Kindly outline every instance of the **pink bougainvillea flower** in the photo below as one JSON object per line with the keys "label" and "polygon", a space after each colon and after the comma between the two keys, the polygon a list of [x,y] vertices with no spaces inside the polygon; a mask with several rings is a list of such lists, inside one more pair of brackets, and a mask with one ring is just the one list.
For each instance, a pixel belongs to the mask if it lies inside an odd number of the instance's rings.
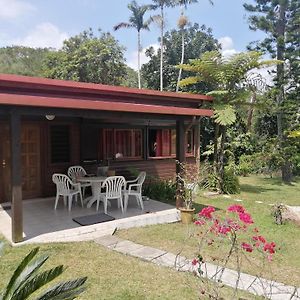
{"label": "pink bougainvillea flower", "polygon": [[269,243],[265,243],[263,250],[267,252],[269,252],[269,254],[274,254],[275,252],[275,250],[276,244],[273,242]]}
{"label": "pink bougainvillea flower", "polygon": [[253,251],[253,247],[249,244],[244,242],[241,244],[241,247],[247,252],[252,252]]}
{"label": "pink bougainvillea flower", "polygon": [[242,222],[246,224],[250,224],[254,223],[252,219],[251,215],[245,212],[243,213],[239,213],[239,218]]}
{"label": "pink bougainvillea flower", "polygon": [[204,225],[207,223],[203,220],[197,220],[193,223],[196,225]]}
{"label": "pink bougainvillea flower", "polygon": [[245,212],[245,208],[243,206],[235,204],[236,205],[233,205],[229,206],[227,210],[230,212],[244,213]]}
{"label": "pink bougainvillea flower", "polygon": [[210,206],[203,208],[199,213],[198,215],[201,217],[206,217],[204,218],[212,219],[212,213],[215,212],[215,208],[211,206]]}
{"label": "pink bougainvillea flower", "polygon": [[225,235],[231,231],[231,227],[230,226],[222,225],[224,226],[219,226],[218,231],[220,233]]}
{"label": "pink bougainvillea flower", "polygon": [[194,258],[192,261],[192,265],[195,266],[199,263],[198,259]]}

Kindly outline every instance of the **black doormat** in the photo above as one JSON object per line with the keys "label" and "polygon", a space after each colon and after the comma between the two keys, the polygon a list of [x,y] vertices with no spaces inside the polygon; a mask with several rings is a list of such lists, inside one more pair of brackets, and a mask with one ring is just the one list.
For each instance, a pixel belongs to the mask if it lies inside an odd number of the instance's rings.
{"label": "black doormat", "polygon": [[90,215],[73,218],[72,220],[77,223],[83,226],[91,225],[99,223],[111,221],[116,219],[115,218],[104,213],[100,213],[98,214]]}

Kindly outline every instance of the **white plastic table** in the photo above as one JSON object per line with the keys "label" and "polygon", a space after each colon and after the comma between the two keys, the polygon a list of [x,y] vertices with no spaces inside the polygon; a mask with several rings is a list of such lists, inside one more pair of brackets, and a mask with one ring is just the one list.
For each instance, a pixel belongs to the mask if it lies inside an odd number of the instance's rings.
{"label": "white plastic table", "polygon": [[91,183],[92,195],[92,196],[85,199],[85,202],[87,202],[87,207],[89,208],[91,207],[93,203],[97,201],[97,196],[100,192],[102,183],[104,182],[107,177],[101,176],[95,176],[91,177],[83,177],[77,178],[77,181],[81,183]]}

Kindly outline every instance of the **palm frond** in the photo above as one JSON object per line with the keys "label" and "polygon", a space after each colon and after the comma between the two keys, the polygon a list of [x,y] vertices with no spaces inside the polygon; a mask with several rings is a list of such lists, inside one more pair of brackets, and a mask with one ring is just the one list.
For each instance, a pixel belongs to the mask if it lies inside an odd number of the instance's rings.
{"label": "palm frond", "polygon": [[87,279],[87,277],[83,277],[72,281],[69,281],[60,283],[49,289],[43,294],[36,299],[39,300],[49,300],[49,299],[53,300],[74,299],[78,294],[82,293],[85,289],[84,285]]}
{"label": "palm frond", "polygon": [[202,79],[200,76],[192,76],[181,80],[179,84],[182,88],[183,87],[190,85],[195,84],[203,80]]}
{"label": "palm frond", "polygon": [[134,26],[132,24],[124,22],[122,22],[118,24],[113,27],[114,31],[116,31],[122,28],[133,28]]}
{"label": "palm frond", "polygon": [[20,288],[15,291],[10,300],[14,300],[25,299],[33,293],[43,286],[47,284],[57,277],[62,274],[63,270],[64,270],[62,265],[56,267],[36,275],[32,278],[23,283],[20,287]]}

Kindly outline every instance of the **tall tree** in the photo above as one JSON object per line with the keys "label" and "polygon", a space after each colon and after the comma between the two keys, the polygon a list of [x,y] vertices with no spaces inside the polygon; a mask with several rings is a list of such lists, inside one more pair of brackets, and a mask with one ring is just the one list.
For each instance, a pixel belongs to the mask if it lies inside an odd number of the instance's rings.
{"label": "tall tree", "polygon": [[[277,116],[277,134],[280,148],[282,147],[286,139],[284,132],[287,129],[284,120],[284,111],[287,98],[288,88],[291,82],[287,77],[287,66],[295,67],[295,59],[299,54],[300,49],[299,40],[299,24],[300,4],[298,0],[255,0],[255,5],[245,3],[244,8],[250,13],[249,22],[251,30],[260,30],[266,33],[267,37],[260,42],[254,44],[256,49],[262,50],[282,61],[288,61],[288,64],[278,64],[276,70],[276,94]],[[284,159],[281,169],[282,171],[282,179],[287,182],[291,182],[291,164],[288,159]]]}
{"label": "tall tree", "polygon": [[138,73],[137,71],[138,77],[138,85],[139,89],[141,88],[140,61],[140,54],[142,49],[141,42],[141,30],[149,30],[149,26],[152,20],[151,18],[150,18],[145,21],[144,22],[144,17],[145,13],[152,7],[149,5],[138,5],[136,1],[135,0],[128,4],[128,8],[132,13],[132,14],[129,19],[129,22],[122,22],[113,27],[115,31],[120,29],[121,28],[134,28],[137,30],[138,38]]}
{"label": "tall tree", "polygon": [[[164,36],[164,46],[165,48],[163,78],[164,76],[164,89],[170,91],[175,91],[178,78],[178,69],[176,67],[181,60],[182,38],[181,30],[174,30],[166,32]],[[200,27],[197,23],[192,25],[187,25],[184,30],[185,42],[185,50],[184,63],[187,63],[189,59],[199,58],[204,52],[208,51],[217,50],[219,47],[218,41],[213,36],[211,29],[204,26],[204,25]],[[145,79],[145,83],[147,88],[159,90],[160,88],[160,75],[158,71],[160,64],[160,49],[157,53],[154,48],[152,46],[146,50],[146,55],[150,60],[142,66],[142,73]],[[200,82],[195,85],[181,88],[184,91],[203,93],[207,92],[211,90],[210,83],[204,83]],[[184,78],[190,74],[183,70],[181,78]]]}
{"label": "tall tree", "polygon": [[[181,48],[181,56],[180,65],[184,63],[185,49],[185,28],[188,23],[188,19],[186,15],[186,13],[188,6],[194,3],[198,3],[198,0],[178,0],[177,4],[181,6],[181,14],[178,21],[178,27],[181,32],[182,47]],[[182,68],[179,68],[178,77],[176,88],[176,92],[180,91],[179,90],[179,83],[181,79],[182,72]],[[213,4],[213,1],[209,0],[210,4]]]}
{"label": "tall tree", "polygon": [[123,82],[127,70],[124,55],[125,48],[119,45],[116,39],[109,33],[102,33],[100,30],[100,36],[95,36],[92,30],[85,31],[65,41],[61,50],[49,53],[49,54],[45,62],[45,77],[70,80],[85,82],[119,85]]}
{"label": "tall tree", "polygon": [[176,4],[176,0],[151,0],[155,3],[152,5],[152,9],[159,9],[160,11],[160,15],[158,16],[154,16],[153,18],[159,25],[161,33],[160,38],[160,90],[163,91],[164,83],[163,72],[164,52],[164,41],[165,19],[165,14],[164,12],[166,7],[174,7]]}

